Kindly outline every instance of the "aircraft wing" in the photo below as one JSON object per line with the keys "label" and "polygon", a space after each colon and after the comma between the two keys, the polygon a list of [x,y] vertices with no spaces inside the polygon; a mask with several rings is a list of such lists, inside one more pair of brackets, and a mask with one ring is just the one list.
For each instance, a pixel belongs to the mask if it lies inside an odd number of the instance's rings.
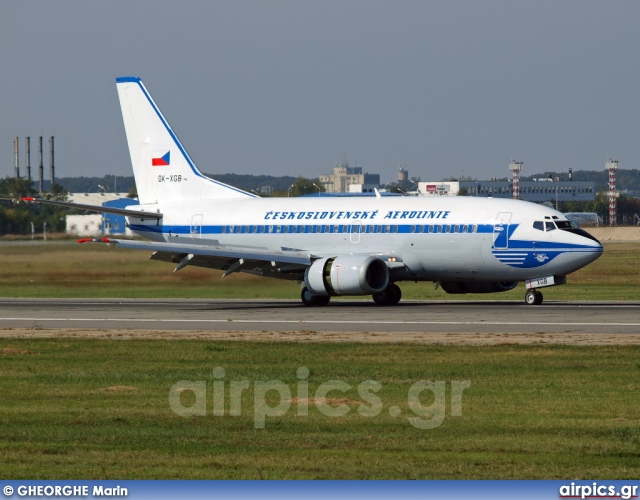
{"label": "aircraft wing", "polygon": [[292,250],[275,251],[259,248],[236,247],[186,243],[171,243],[144,241],[125,240],[106,238],[88,238],[77,240],[81,243],[92,242],[115,243],[118,247],[154,251],[149,259],[170,262],[177,264],[174,272],[178,271],[188,265],[223,270],[225,276],[234,272],[243,272],[262,276],[293,280],[303,279],[305,270],[312,262],[312,256],[307,252]]}
{"label": "aircraft wing", "polygon": [[139,218],[140,219],[161,219],[164,214],[153,212],[145,212],[141,210],[134,210],[94,205],[82,204],[77,203],[28,197],[23,197],[19,200],[24,201],[59,206],[69,208],[92,211],[102,213],[109,213]]}

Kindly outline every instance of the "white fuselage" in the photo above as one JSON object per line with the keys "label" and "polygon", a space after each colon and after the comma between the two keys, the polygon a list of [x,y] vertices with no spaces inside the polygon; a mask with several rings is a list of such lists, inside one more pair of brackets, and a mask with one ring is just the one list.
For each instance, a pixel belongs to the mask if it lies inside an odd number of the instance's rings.
{"label": "white fuselage", "polygon": [[143,207],[148,211],[158,210],[165,216],[159,222],[129,220],[133,230],[154,241],[248,248],[272,251],[293,250],[307,252],[315,257],[357,254],[394,256],[405,266],[393,279],[402,280],[479,280],[520,281],[545,275],[565,275],[579,269],[600,256],[603,247],[594,239],[553,227],[548,230],[534,227],[534,222],[567,220],[560,212],[543,206],[517,200],[461,197],[389,197],[342,197],[252,198],[193,202],[183,201]]}

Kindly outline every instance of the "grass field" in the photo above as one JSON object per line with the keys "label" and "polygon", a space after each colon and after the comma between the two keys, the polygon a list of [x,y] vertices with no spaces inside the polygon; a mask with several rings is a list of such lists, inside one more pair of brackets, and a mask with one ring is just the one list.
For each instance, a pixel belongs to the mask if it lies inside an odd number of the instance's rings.
{"label": "grass field", "polygon": [[[640,393],[640,347],[534,347],[528,346],[460,347],[353,344],[271,344],[252,342],[72,340],[5,340],[0,340],[0,391],[0,478],[64,479],[193,478],[447,478],[536,478],[609,479],[637,477],[640,463],[640,435],[638,401]],[[206,383],[206,416],[182,417],[173,412],[168,401],[171,388],[186,386],[185,379]],[[444,401],[427,390],[419,397],[419,405],[445,417],[440,426],[430,429],[417,428],[408,421],[418,415],[408,403],[410,387],[419,380],[442,381],[446,388]],[[311,398],[308,416],[297,414],[300,381],[308,382],[310,398],[322,383],[336,379],[351,386],[351,390],[328,392],[327,404],[349,410],[344,416],[328,416],[319,411]],[[292,394],[282,402],[278,391],[266,392],[267,403],[273,407],[284,404],[282,416],[266,417],[264,429],[255,428],[255,398],[259,381],[281,380]],[[359,414],[360,405],[373,406],[357,392],[358,385],[367,380],[378,381],[381,410],[376,417]],[[222,367],[227,372],[216,380],[225,384],[225,416],[213,415],[213,369]],[[248,388],[242,395],[240,416],[229,416],[229,382],[245,380]],[[452,383],[463,381],[470,384],[459,399],[461,416],[453,416]],[[182,391],[179,403],[186,407],[197,401],[193,391]],[[300,367],[308,368],[309,375],[296,376]]]}
{"label": "grass field", "polygon": [[[620,479],[637,477],[640,466],[640,346],[595,347],[498,345],[485,347],[355,344],[306,344],[178,340],[0,339],[0,479],[257,478],[399,478],[488,479],[547,478]],[[104,245],[58,244],[1,246],[0,295],[7,297],[233,297],[298,298],[298,284],[238,275],[222,279],[219,272],[189,268],[174,274],[172,265],[147,261],[145,252],[122,251]],[[611,243],[600,260],[569,277],[569,285],[545,290],[545,299],[640,300],[640,249],[635,244]],[[172,410],[169,397],[172,387],[182,408],[202,402],[185,381],[201,382],[205,388],[205,416],[180,416]],[[428,284],[402,284],[405,299],[460,299],[466,296],[450,296]],[[349,385],[349,391],[335,390],[326,395],[330,411],[349,410],[342,416],[326,416],[316,390],[332,379]],[[358,386],[369,379],[380,383],[378,413],[366,417],[357,411],[371,407],[371,393],[359,394]],[[225,416],[214,415],[214,375],[214,368],[226,369],[215,381],[225,384]],[[444,384],[444,398],[427,390],[410,399],[412,385],[423,379]],[[231,416],[230,382],[244,382],[248,387],[235,404],[240,416]],[[284,414],[265,418],[265,428],[256,428],[262,399]],[[523,289],[513,292],[465,298],[522,300]],[[461,416],[455,416],[454,384],[471,384],[459,398]],[[261,392],[261,382],[280,380],[279,391]],[[414,418],[434,424],[432,429],[421,429],[411,423]],[[416,412],[425,409],[442,424]],[[308,399],[298,391],[308,382]],[[309,415],[296,414],[307,403]]]}
{"label": "grass field", "polygon": [[[149,252],[117,249],[112,246],[95,244],[79,245],[73,241],[51,244],[42,244],[0,247],[3,263],[0,272],[0,297],[44,297],[195,298],[299,298],[300,288],[296,282],[267,279],[237,273],[222,279],[220,272],[199,268],[186,268],[173,274],[174,265],[148,260]],[[568,285],[544,289],[545,300],[640,300],[640,245],[632,243],[607,243],[603,257],[568,277]],[[404,299],[480,299],[523,300],[525,286],[521,285],[512,291],[498,294],[474,295],[449,295],[440,289],[436,291],[433,283],[409,283],[400,283]]]}

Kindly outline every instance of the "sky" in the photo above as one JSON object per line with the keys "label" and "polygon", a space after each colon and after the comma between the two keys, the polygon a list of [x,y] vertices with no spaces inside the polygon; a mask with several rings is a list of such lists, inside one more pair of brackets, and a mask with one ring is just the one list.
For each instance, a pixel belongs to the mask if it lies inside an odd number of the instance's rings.
{"label": "sky", "polygon": [[618,160],[622,169],[640,169],[640,1],[551,0],[432,0],[200,0],[56,0],[12,0],[0,2],[0,178],[14,174],[13,138],[20,137],[20,168],[25,175],[25,136],[31,136],[31,171],[37,170],[37,136],[45,136],[45,178],[49,171],[48,136],[55,136],[56,176],[132,175],[115,84],[116,76],[139,76],[202,172],[303,176],[313,178],[330,170],[344,159],[387,182],[396,180],[399,164],[424,181],[463,176],[479,179],[509,176],[508,165],[512,160],[524,162],[523,176],[546,171],[603,170],[608,157]]}

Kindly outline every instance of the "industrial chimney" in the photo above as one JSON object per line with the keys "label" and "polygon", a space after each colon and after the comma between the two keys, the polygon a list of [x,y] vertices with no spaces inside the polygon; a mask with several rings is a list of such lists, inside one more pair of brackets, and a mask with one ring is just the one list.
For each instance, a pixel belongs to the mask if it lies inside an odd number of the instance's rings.
{"label": "industrial chimney", "polygon": [[39,138],[39,194],[42,195],[43,193],[44,171],[43,164],[43,138],[41,135]]}
{"label": "industrial chimney", "polygon": [[54,136],[51,136],[50,139],[50,176],[51,182],[50,191],[51,191],[55,182],[55,177],[54,156]]}
{"label": "industrial chimney", "polygon": [[26,137],[26,172],[27,180],[28,180],[30,184],[32,179],[31,176],[30,155],[30,137]]}
{"label": "industrial chimney", "polygon": [[14,162],[15,174],[15,178],[18,179],[20,178],[19,167],[19,138],[15,136],[14,143]]}

